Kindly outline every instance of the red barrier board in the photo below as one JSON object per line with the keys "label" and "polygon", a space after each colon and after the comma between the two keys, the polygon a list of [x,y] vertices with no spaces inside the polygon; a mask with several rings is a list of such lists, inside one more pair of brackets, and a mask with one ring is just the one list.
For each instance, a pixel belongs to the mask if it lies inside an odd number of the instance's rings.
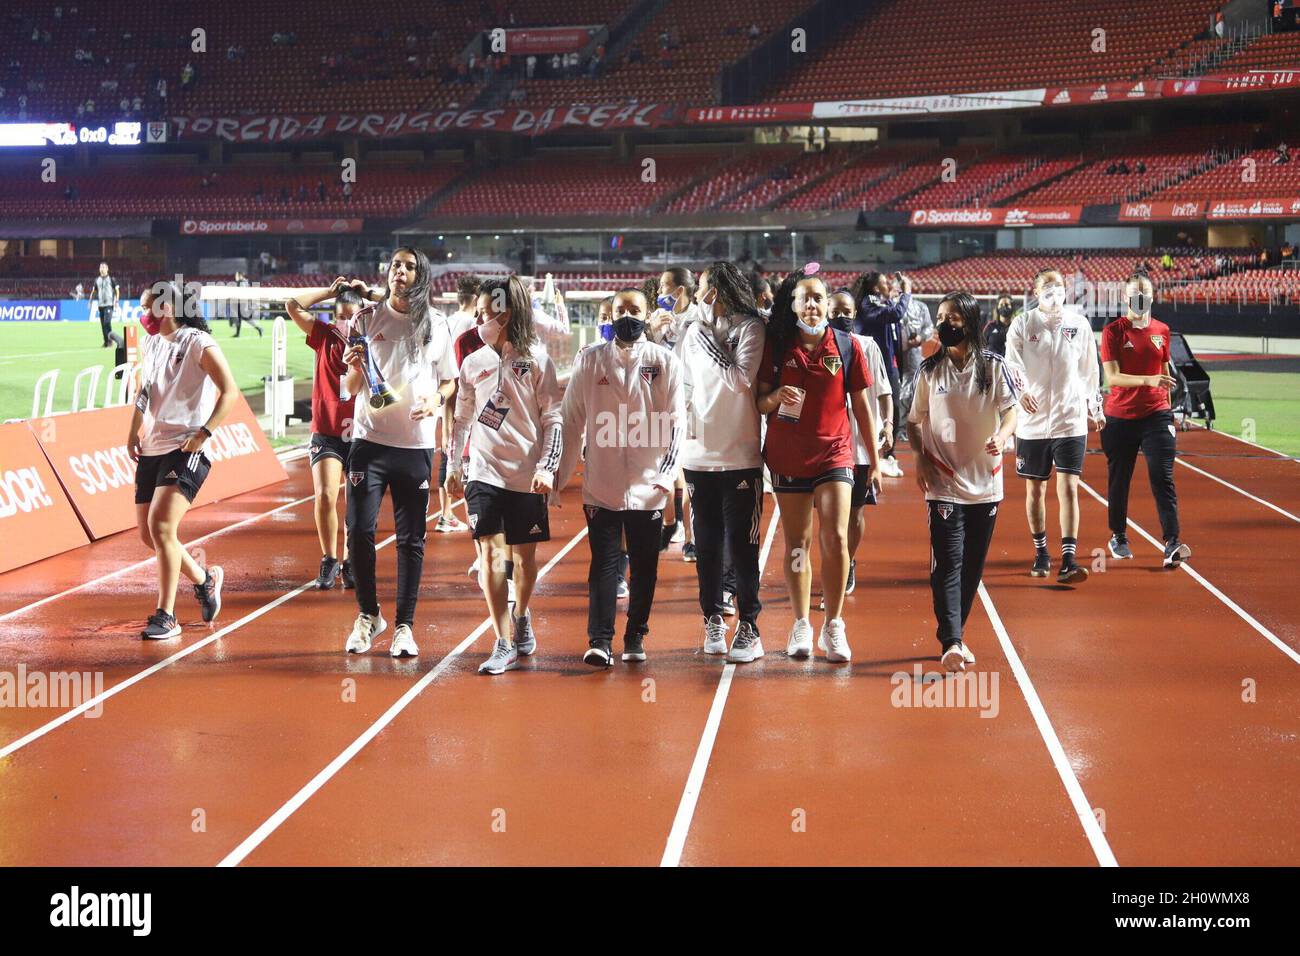
{"label": "red barrier board", "polygon": [[88,543],[87,535],[28,422],[0,425],[0,539],[6,543],[0,550],[0,573]]}
{"label": "red barrier board", "polygon": [[[135,464],[127,455],[126,441],[133,408],[128,405],[31,421],[31,428],[63,483],[74,506],[95,540],[135,526]],[[214,464],[194,504],[198,506],[227,498],[288,478],[242,394],[226,419],[216,430],[204,449]]]}

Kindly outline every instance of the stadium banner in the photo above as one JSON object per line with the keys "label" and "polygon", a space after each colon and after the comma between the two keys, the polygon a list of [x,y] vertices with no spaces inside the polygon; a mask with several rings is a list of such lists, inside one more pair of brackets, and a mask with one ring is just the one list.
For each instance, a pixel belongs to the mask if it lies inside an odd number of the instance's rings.
{"label": "stadium banner", "polygon": [[692,125],[746,125],[773,122],[805,122],[813,119],[814,102],[757,104],[741,106],[724,106],[687,109],[684,120]]}
{"label": "stadium banner", "polygon": [[1210,220],[1231,219],[1251,219],[1285,217],[1291,218],[1300,217],[1300,196],[1289,198],[1243,199],[1210,200],[1205,217]]}
{"label": "stadium banner", "polygon": [[1129,202],[1119,205],[1118,221],[1173,221],[1203,218],[1206,204],[1201,201],[1190,201],[1178,202],[1154,201]]}
{"label": "stadium banner", "polygon": [[221,220],[189,219],[179,221],[178,228],[182,235],[247,235],[360,233],[363,227],[363,220],[347,218],[333,219],[324,218],[312,219],[267,219],[254,218]]}
{"label": "stadium banner", "polygon": [[88,543],[87,533],[27,421],[0,425],[0,538],[7,544],[0,552],[0,573]]}
{"label": "stadium banner", "polygon": [[532,110],[520,108],[454,109],[405,113],[263,115],[242,117],[174,116],[169,119],[177,141],[187,138],[214,138],[236,143],[283,143],[336,135],[382,138],[428,135],[452,129],[460,131],[493,131],[535,136],[569,128],[596,130],[659,127],[679,120],[678,105],[654,103],[639,104],[613,103]]}
{"label": "stadium banner", "polygon": [[916,227],[953,227],[1016,228],[1043,225],[1073,225],[1080,221],[1083,207],[1079,205],[1058,206],[959,208],[916,208],[911,210],[909,225]]}
{"label": "stadium banner", "polygon": [[1162,95],[1167,97],[1264,91],[1300,87],[1300,70],[1274,70],[1263,69],[1237,73],[1208,75],[1194,78],[1165,80]]}
{"label": "stadium banner", "polygon": [[[0,322],[43,322],[58,321],[64,318],[72,318],[89,319],[86,302],[79,303],[75,300],[0,300]],[[81,305],[81,315],[74,315],[69,307]]]}
{"label": "stadium banner", "polygon": [[812,119],[849,119],[867,117],[899,116],[1031,108],[1042,107],[1046,90],[1040,88],[1002,91],[961,93],[837,101],[820,101],[813,104]]}
{"label": "stadium banner", "polygon": [[1047,88],[1042,105],[1050,107],[1127,101],[1159,98],[1162,94],[1162,85],[1164,81],[1157,79],[1142,79],[1144,80],[1099,83],[1083,86]]}
{"label": "stadium banner", "polygon": [[541,28],[505,29],[505,53],[510,54],[560,54],[578,52],[591,43],[604,27],[597,25]]}
{"label": "stadium banner", "polygon": [[[91,536],[96,539],[136,526],[134,495],[136,465],[128,455],[125,441],[134,407],[127,405],[32,420],[29,425]],[[214,464],[193,505],[210,504],[288,478],[246,400],[240,395],[226,418],[203,449]]]}

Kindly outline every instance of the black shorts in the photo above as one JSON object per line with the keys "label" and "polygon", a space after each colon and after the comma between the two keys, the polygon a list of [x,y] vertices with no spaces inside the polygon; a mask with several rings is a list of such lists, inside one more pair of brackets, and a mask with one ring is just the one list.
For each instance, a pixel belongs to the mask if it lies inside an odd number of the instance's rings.
{"label": "black shorts", "polygon": [[188,502],[192,503],[209,473],[212,464],[204,452],[188,453],[179,449],[165,454],[151,456],[141,455],[137,464],[135,504],[146,504],[152,501],[155,489],[163,486],[176,485]]}
{"label": "black shorts", "polygon": [[1044,481],[1051,476],[1054,467],[1061,472],[1076,475],[1082,474],[1087,442],[1086,435],[1066,438],[1044,439],[1016,439],[1016,462],[1017,474],[1021,477]]}
{"label": "black shorts", "polygon": [[854,469],[849,467],[841,467],[827,470],[815,476],[807,477],[797,477],[771,473],[772,490],[776,493],[810,493],[818,486],[826,482],[835,481],[843,482],[852,486],[854,482]]}
{"label": "black shorts", "polygon": [[512,491],[480,481],[470,481],[465,490],[465,498],[472,535],[476,539],[504,533],[507,544],[513,545],[546,541],[550,539],[548,510],[545,495]]}
{"label": "black shorts", "polygon": [[333,436],[316,433],[312,433],[310,443],[310,464],[314,465],[324,458],[331,457],[335,458],[346,465],[351,445],[351,442],[338,436]]}
{"label": "black shorts", "polygon": [[856,465],[854,471],[853,489],[851,495],[851,507],[855,509],[866,504],[875,505],[877,501],[875,490],[868,481],[869,465]]}

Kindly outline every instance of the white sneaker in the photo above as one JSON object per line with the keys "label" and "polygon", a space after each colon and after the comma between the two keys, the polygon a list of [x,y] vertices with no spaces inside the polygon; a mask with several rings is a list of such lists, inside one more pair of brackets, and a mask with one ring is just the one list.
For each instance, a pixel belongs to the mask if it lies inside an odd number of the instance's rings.
{"label": "white sneaker", "polygon": [[880,472],[884,477],[899,478],[904,476],[904,472],[897,460],[893,458],[885,458],[880,460]]}
{"label": "white sneaker", "polygon": [[703,653],[711,655],[724,655],[728,653],[727,642],[727,626],[720,615],[714,615],[705,619],[705,636],[703,648]]}
{"label": "white sneaker", "polygon": [[618,584],[616,595],[618,600],[627,599],[630,597],[630,590],[629,585],[626,579],[620,577]]}
{"label": "white sneaker", "polygon": [[973,651],[963,642],[961,646],[962,648],[964,662],[968,665],[973,665],[977,662]]}
{"label": "white sneaker", "polygon": [[811,625],[807,618],[796,620],[791,629],[787,645],[787,657],[799,659],[810,657],[812,653],[812,641],[813,637]]}
{"label": "white sneaker", "polygon": [[372,645],[374,638],[383,632],[387,625],[381,614],[371,615],[360,613],[357,618],[345,645],[345,649],[347,653],[359,654],[368,652]]}
{"label": "white sneaker", "polygon": [[685,528],[684,521],[678,520],[675,524],[675,529],[670,539],[670,543],[682,543],[685,539]]}
{"label": "white sneaker", "polygon": [[941,663],[945,670],[952,672],[960,672],[965,670],[966,664],[964,646],[959,642],[949,646],[942,654]]}
{"label": "white sneaker", "polygon": [[413,657],[418,656],[418,648],[414,639],[409,625],[402,624],[396,628],[390,649],[390,657]]}
{"label": "white sneaker", "polygon": [[819,636],[818,645],[826,654],[827,662],[847,662],[851,660],[852,653],[845,634],[845,626],[842,619],[836,618],[825,622]]}
{"label": "white sneaker", "polygon": [[477,578],[479,574],[480,566],[479,560],[476,558],[475,560],[469,568],[467,574],[471,577]]}
{"label": "white sneaker", "polygon": [[763,657],[764,653],[760,637],[747,622],[741,622],[738,626],[730,649],[727,656],[728,661],[734,663],[748,663]]}
{"label": "white sneaker", "polygon": [[495,642],[492,654],[481,664],[478,670],[480,674],[497,675],[518,668],[519,658],[517,648],[504,638]]}

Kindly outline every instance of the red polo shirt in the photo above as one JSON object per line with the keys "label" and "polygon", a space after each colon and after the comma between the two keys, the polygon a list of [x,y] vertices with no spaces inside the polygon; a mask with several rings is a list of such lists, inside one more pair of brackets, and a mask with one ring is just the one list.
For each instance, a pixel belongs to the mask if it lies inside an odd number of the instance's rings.
{"label": "red polo shirt", "polygon": [[[1140,376],[1156,375],[1165,372],[1170,359],[1169,327],[1153,317],[1146,328],[1136,329],[1127,316],[1106,325],[1101,335],[1100,354],[1102,362],[1116,361],[1122,373]],[[1139,419],[1170,408],[1169,392],[1165,388],[1144,386],[1134,387],[1119,387],[1112,385],[1104,402],[1104,411],[1107,416],[1125,419]]]}
{"label": "red polo shirt", "polygon": [[[828,327],[816,349],[809,353],[797,342],[787,348],[781,359],[779,383],[804,388],[805,398],[799,421],[791,422],[780,418],[777,410],[769,414],[763,457],[772,473],[796,477],[814,477],[834,468],[855,466],[850,418],[841,357],[832,331]],[[849,387],[853,391],[868,388],[872,382],[868,362],[859,343],[854,339]],[[771,339],[765,345],[758,380],[763,391],[771,390],[775,377]]]}
{"label": "red polo shirt", "polygon": [[[350,424],[354,414],[355,398],[350,396],[346,401],[341,398],[341,382],[348,369],[342,359],[345,346],[327,327],[332,324],[317,318],[307,336],[307,344],[316,352],[315,369],[311,403],[312,431],[321,435],[350,438]],[[344,322],[338,326],[345,336],[349,333],[349,323]]]}

